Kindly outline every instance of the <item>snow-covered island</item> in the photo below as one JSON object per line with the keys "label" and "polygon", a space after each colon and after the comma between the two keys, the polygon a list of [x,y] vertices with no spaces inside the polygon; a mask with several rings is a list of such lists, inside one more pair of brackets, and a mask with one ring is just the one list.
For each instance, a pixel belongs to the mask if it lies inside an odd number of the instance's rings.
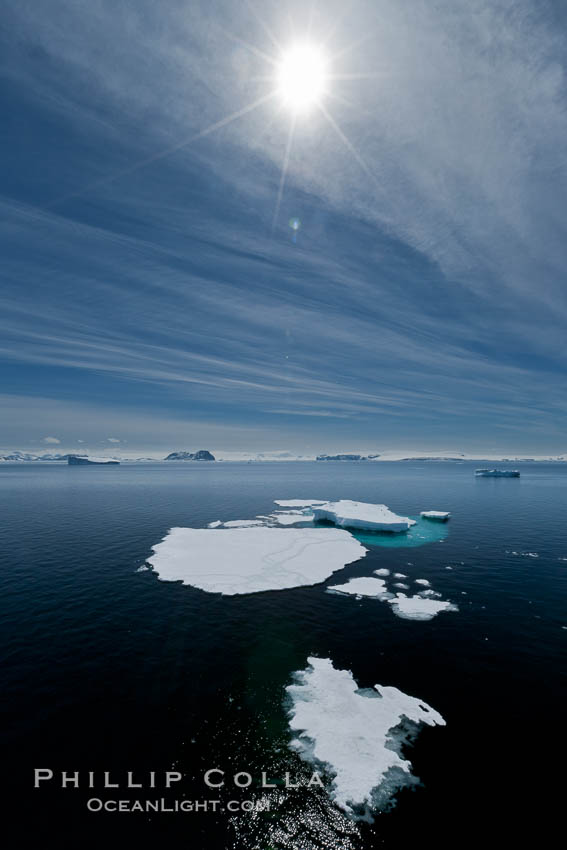
{"label": "snow-covered island", "polygon": [[113,458],[89,456],[84,456],[70,455],[68,458],[68,465],[119,465],[120,461]]}
{"label": "snow-covered island", "polygon": [[480,477],[496,477],[519,478],[521,473],[517,470],[495,469],[475,469],[475,476]]}
{"label": "snow-covered island", "polygon": [[195,452],[182,451],[172,452],[163,459],[167,461],[215,461],[215,458],[212,453],[207,450],[199,450]]}

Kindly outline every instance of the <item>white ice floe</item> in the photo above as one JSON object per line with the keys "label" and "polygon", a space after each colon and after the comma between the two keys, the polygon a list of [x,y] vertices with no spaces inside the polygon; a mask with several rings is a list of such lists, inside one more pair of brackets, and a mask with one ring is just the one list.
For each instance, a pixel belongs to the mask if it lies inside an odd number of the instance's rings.
{"label": "white ice floe", "polygon": [[434,511],[420,511],[420,516],[427,519],[442,521],[448,520],[451,516],[450,512]]}
{"label": "white ice floe", "polygon": [[264,524],[261,520],[256,519],[252,520],[237,520],[229,521],[222,523],[224,528],[244,528],[256,526],[263,526]]}
{"label": "white ice floe", "polygon": [[406,584],[401,582],[395,582],[393,586],[401,590],[408,590],[410,586]]}
{"label": "white ice floe", "polygon": [[456,611],[459,609],[450,602],[436,599],[426,598],[422,596],[413,596],[409,597],[402,593],[397,593],[395,598],[387,600],[393,609],[394,613],[401,618],[420,620],[430,620],[438,614],[445,611]]}
{"label": "white ice floe", "polygon": [[407,575],[405,574],[399,573],[397,572],[393,574],[395,578],[401,579],[406,578],[407,578]]}
{"label": "white ice floe", "polygon": [[327,502],[323,504],[313,505],[313,513],[315,520],[328,520],[341,527],[350,528],[356,528],[377,531],[404,532],[417,523],[413,519],[396,515],[386,505],[343,500],[335,502]]}
{"label": "white ice floe", "polygon": [[354,817],[365,817],[364,809],[387,807],[396,791],[405,785],[417,782],[411,773],[412,764],[401,755],[403,744],[417,733],[417,724],[446,725],[443,717],[423,701],[407,695],[395,687],[376,685],[372,688],[360,690],[350,671],[334,669],[331,660],[309,657],[307,669],[295,673],[294,683],[285,688],[290,699],[289,726],[296,735],[290,745],[305,760],[315,765],[326,767],[333,779],[330,795],[337,805]]}
{"label": "white ice floe", "polygon": [[428,580],[424,579],[415,579],[415,583],[426,587],[430,585],[430,583]]}
{"label": "white ice floe", "polygon": [[386,576],[390,575],[390,570],[386,568],[382,568],[377,570],[376,571],[375,569],[374,574],[380,576]]}
{"label": "white ice floe", "polygon": [[283,589],[320,583],[334,572],[363,557],[367,550],[349,533],[340,529],[316,528],[286,529],[262,526],[261,527],[216,529],[172,528],[163,540],[153,547],[153,553],[147,560],[161,580],[182,582],[212,593],[241,594]]}
{"label": "white ice floe", "polygon": [[211,522],[206,526],[211,529],[220,527],[222,525],[222,521],[220,520],[215,521]]}
{"label": "white ice floe", "polygon": [[312,500],[294,499],[289,500],[274,500],[275,504],[276,504],[282,507],[308,507],[310,506],[324,504],[326,500]]}
{"label": "white ice floe", "polygon": [[379,598],[384,598],[387,593],[385,582],[381,579],[370,577],[357,577],[350,580],[344,584],[328,587],[327,591],[335,593],[353,595],[362,597]]}

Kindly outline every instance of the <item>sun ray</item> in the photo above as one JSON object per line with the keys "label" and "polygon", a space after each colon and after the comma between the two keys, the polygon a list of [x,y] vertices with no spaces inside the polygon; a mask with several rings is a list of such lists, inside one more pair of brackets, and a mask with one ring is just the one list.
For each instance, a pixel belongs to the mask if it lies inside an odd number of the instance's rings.
{"label": "sun ray", "polygon": [[309,38],[311,37],[316,7],[317,7],[317,0],[312,0],[310,7],[309,17],[307,30],[307,34]]}
{"label": "sun ray", "polygon": [[250,1],[251,0],[244,0],[249,10],[266,33],[276,48],[281,54],[282,50],[282,46],[275,37],[270,29],[263,19],[259,14],[256,9]]}
{"label": "sun ray", "polygon": [[230,40],[244,47],[257,56],[273,66],[277,66],[277,61],[266,53],[243,39],[236,35],[221,27],[219,27],[220,31]]}
{"label": "sun ray", "polygon": [[365,43],[374,37],[376,31],[371,31],[356,41],[351,43],[345,47],[333,54],[331,58],[335,60]]}
{"label": "sun ray", "polygon": [[102,186],[129,175],[182,149],[193,142],[205,137],[247,114],[275,97],[277,92],[272,91],[251,103],[174,145],[143,159],[120,171],[94,181],[81,189],[62,196],[43,206],[48,209],[75,198],[82,196],[85,192]]}
{"label": "sun ray", "polygon": [[325,117],[349,151],[366,174],[375,182],[376,178],[358,152],[347,137],[340,128],[334,119],[322,103],[319,103],[319,107]]}
{"label": "sun ray", "polygon": [[340,13],[336,17],[334,21],[328,29],[324,36],[324,43],[329,44],[333,37],[340,24],[343,20],[350,12],[353,5],[353,2],[345,5]]}
{"label": "sun ray", "polygon": [[276,226],[281,204],[289,162],[296,121],[296,117],[294,113],[291,118],[290,124],[282,168],[278,190],[278,192],[274,214],[272,222],[271,232],[272,236]]}

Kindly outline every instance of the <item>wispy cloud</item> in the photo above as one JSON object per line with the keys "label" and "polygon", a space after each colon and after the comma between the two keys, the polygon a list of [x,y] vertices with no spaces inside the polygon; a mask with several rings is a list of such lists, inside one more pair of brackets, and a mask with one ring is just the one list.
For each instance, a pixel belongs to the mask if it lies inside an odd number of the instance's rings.
{"label": "wispy cloud", "polygon": [[[335,0],[320,6],[312,21],[314,37],[333,31],[328,51],[336,57],[337,93],[353,106],[330,99],[326,106],[355,150],[356,157],[320,114],[296,126],[277,229],[270,235],[290,117],[268,102],[192,145],[179,144],[264,95],[263,59],[243,42],[273,54],[267,30],[244,4],[170,4],[166,11],[146,1],[117,4],[55,0],[47,10],[9,2],[7,19],[14,36],[6,51],[6,76],[37,140],[12,155],[12,175],[0,204],[6,224],[5,287],[0,302],[1,353],[9,366],[8,392],[45,395],[45,374],[54,404],[59,391],[82,406],[97,404],[101,421],[126,395],[132,407],[143,408],[151,397],[165,423],[186,415],[239,428],[263,423],[287,436],[300,426],[307,441],[317,429],[340,440],[361,432],[389,440],[456,430],[464,440],[486,439],[518,422],[538,440],[560,441],[564,398],[567,235],[564,214],[567,119],[564,76],[565,30],[556,24],[553,5],[517,0],[468,0],[355,2],[346,17]],[[263,23],[284,42],[291,36],[279,4],[267,2],[258,10]],[[304,222],[295,246],[285,230],[291,214]],[[299,2],[286,7],[299,32],[307,21]],[[114,440],[109,421],[95,439]]]}

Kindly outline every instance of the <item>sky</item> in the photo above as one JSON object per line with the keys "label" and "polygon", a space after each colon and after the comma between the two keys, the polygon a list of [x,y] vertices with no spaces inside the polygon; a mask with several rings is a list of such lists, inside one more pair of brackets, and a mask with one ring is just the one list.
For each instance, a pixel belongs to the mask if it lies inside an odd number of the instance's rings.
{"label": "sky", "polygon": [[[366,0],[316,2],[135,0],[3,0],[0,58],[0,210],[3,256],[0,297],[0,449],[153,453],[204,448],[254,452],[415,451],[542,455],[567,453],[566,339],[567,198],[567,12],[560,0]],[[316,44],[327,57],[329,77],[321,103],[297,115],[274,89],[274,69],[291,45]]]}

